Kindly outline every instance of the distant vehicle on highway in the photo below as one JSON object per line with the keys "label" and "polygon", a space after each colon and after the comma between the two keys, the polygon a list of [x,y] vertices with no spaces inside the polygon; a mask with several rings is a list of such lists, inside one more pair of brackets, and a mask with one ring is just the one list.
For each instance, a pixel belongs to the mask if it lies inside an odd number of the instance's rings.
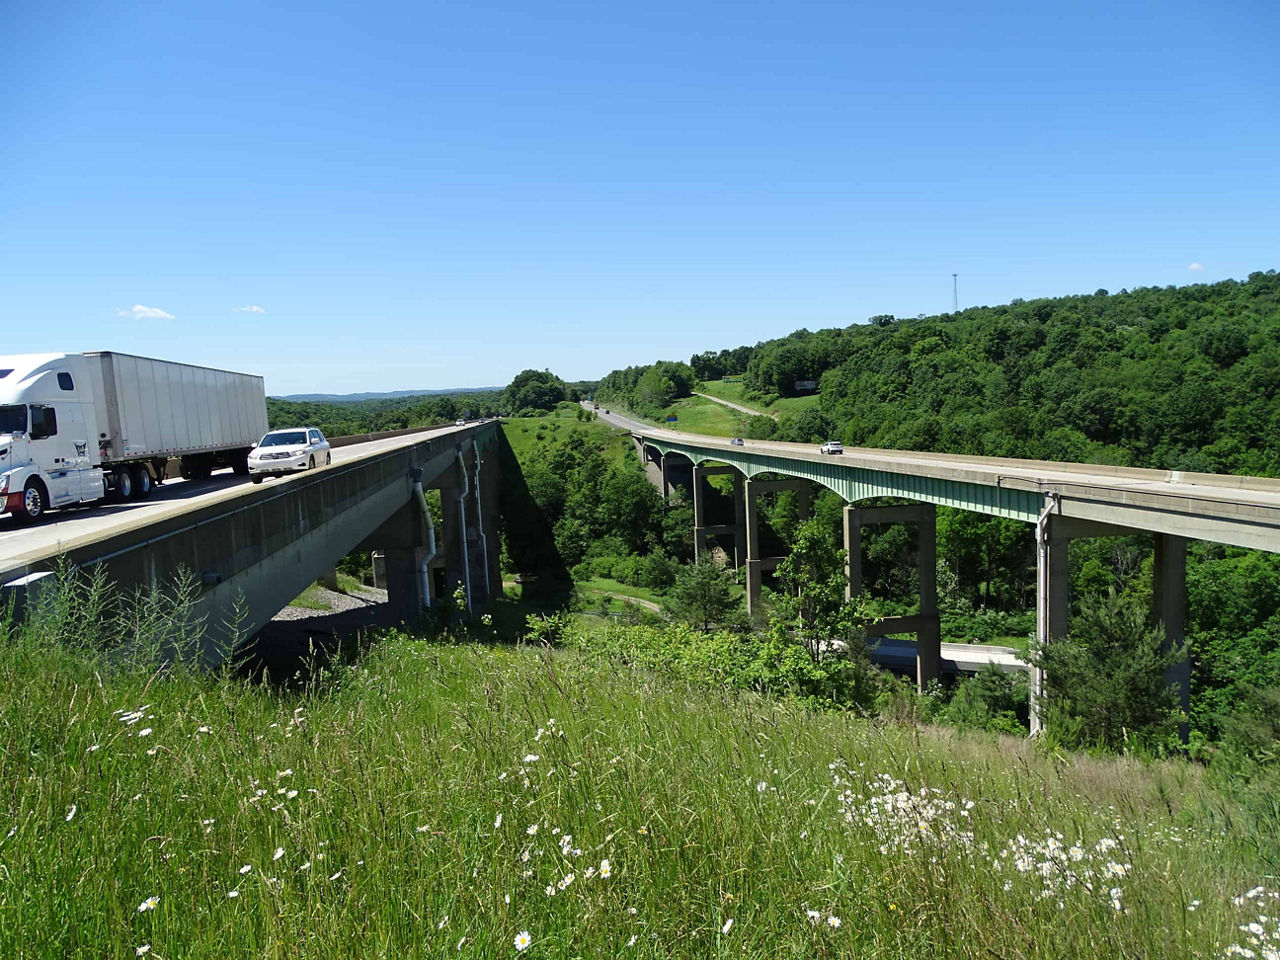
{"label": "distant vehicle on highway", "polygon": [[731,445],[740,446],[744,446],[745,442],[743,438],[739,437],[735,437],[731,439]]}
{"label": "distant vehicle on highway", "polygon": [[605,415],[609,415],[611,412],[611,411],[607,409],[604,411]]}
{"label": "distant vehicle on highway", "polygon": [[843,455],[843,447],[840,441],[829,441],[821,445],[820,450],[820,454]]}
{"label": "distant vehicle on highway", "polygon": [[456,427],[463,427],[466,425],[466,421],[463,419],[458,419],[454,422]]}
{"label": "distant vehicle on highway", "polygon": [[218,467],[230,466],[237,474],[248,474],[247,456],[252,445],[268,428],[263,380],[258,376],[105,351],[76,354],[35,354],[0,356],[0,509],[27,523],[50,509],[97,501],[107,497],[118,500],[141,499],[166,478],[168,460],[179,457],[182,477],[202,480]]}
{"label": "distant vehicle on highway", "polygon": [[273,430],[263,436],[260,442],[249,454],[248,465],[253,482],[260,483],[269,476],[278,476],[311,469],[331,463],[331,448],[321,431],[313,427]]}

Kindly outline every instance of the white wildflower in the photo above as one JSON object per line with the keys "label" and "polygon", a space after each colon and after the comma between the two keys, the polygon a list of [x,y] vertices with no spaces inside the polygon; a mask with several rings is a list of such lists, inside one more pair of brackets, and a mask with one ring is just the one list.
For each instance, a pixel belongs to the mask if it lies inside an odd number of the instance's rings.
{"label": "white wildflower", "polygon": [[531,942],[531,937],[528,931],[521,931],[514,939],[514,946],[517,951],[522,952],[530,946]]}

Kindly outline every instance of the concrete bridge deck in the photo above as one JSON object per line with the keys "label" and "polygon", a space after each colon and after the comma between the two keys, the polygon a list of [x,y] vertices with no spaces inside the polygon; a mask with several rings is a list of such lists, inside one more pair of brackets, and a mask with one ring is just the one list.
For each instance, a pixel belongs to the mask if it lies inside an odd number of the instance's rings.
{"label": "concrete bridge deck", "polygon": [[[60,515],[32,528],[5,529],[0,551],[0,584],[16,584],[49,571],[60,556],[80,567],[99,567],[122,589],[162,585],[180,569],[190,571],[201,585],[200,610],[213,640],[234,620],[237,634],[251,634],[346,554],[359,548],[386,550],[390,602],[406,620],[415,618],[432,595],[433,563],[444,571],[443,590],[463,583],[470,599],[486,600],[490,583],[498,581],[497,504],[498,463],[490,452],[499,427],[493,422],[423,431],[335,448],[333,465],[256,485],[244,478],[224,477],[210,483],[178,485],[154,502]],[[431,518],[416,485],[441,490],[442,515]]]}

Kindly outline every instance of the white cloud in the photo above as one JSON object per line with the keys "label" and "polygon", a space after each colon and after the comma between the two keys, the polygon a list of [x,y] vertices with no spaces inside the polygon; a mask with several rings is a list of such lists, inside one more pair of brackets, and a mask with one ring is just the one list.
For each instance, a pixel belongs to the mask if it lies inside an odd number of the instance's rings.
{"label": "white cloud", "polygon": [[241,312],[257,314],[265,314],[267,311],[263,308],[257,305],[246,305],[246,306],[234,308],[234,312]]}
{"label": "white cloud", "polygon": [[170,320],[175,319],[174,315],[158,308],[150,307],[139,304],[135,304],[132,308],[127,310],[121,309],[115,311],[116,315],[122,317],[131,317],[135,319],[166,319]]}
{"label": "white cloud", "polygon": [[1197,272],[1202,271],[1205,269],[1201,263],[1197,262],[1193,262],[1188,265],[1188,270]]}

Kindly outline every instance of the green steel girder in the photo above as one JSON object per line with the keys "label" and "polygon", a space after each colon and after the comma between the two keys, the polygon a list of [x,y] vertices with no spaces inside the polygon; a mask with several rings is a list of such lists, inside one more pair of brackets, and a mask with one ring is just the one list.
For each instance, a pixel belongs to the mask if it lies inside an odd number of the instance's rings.
{"label": "green steel girder", "polygon": [[1044,508],[1044,495],[1039,492],[857,467],[835,456],[820,462],[752,452],[705,448],[693,443],[679,443],[645,437],[641,442],[663,454],[678,453],[696,464],[712,461],[731,465],[749,479],[761,473],[773,473],[810,480],[831,490],[849,503],[871,498],[890,496],[911,499],[1034,523]]}

